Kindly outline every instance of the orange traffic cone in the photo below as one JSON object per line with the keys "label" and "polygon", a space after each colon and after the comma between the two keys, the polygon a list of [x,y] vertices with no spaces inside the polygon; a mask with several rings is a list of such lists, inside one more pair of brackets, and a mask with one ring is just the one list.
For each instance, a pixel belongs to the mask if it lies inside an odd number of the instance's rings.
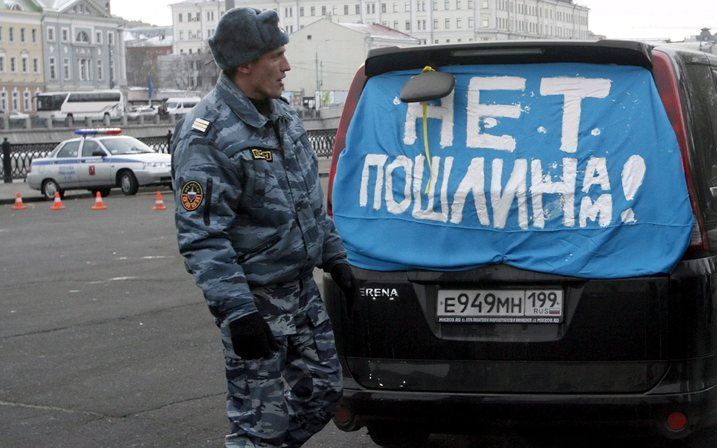
{"label": "orange traffic cone", "polygon": [[166,207],[163,201],[163,197],[161,193],[162,192],[157,191],[154,206],[151,210],[159,211],[166,210]]}
{"label": "orange traffic cone", "polygon": [[91,206],[92,211],[93,210],[103,210],[107,209],[107,208],[104,203],[100,192],[98,190],[96,193],[95,203]]}
{"label": "orange traffic cone", "polygon": [[65,209],[65,207],[62,202],[60,197],[60,193],[56,192],[54,197],[54,201],[51,207],[49,208],[52,210],[61,210]]}
{"label": "orange traffic cone", "polygon": [[16,193],[16,197],[14,205],[12,208],[15,210],[23,210],[27,209],[22,200],[21,194],[20,193]]}

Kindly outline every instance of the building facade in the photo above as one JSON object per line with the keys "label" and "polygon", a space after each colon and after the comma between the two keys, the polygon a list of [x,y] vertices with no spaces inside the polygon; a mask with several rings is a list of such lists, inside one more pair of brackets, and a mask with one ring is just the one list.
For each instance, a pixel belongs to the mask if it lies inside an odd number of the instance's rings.
{"label": "building facade", "polygon": [[123,88],[127,87],[124,42],[122,38],[121,19],[110,16],[109,2],[92,0],[37,0],[43,9],[42,28],[44,47],[44,65],[46,89],[50,91],[85,90],[94,90],[114,88]]}
{"label": "building facade", "polygon": [[227,10],[225,0],[217,1],[211,0],[209,1],[185,1],[170,5],[172,10],[173,30],[173,55],[188,55],[205,53],[209,51],[207,41],[213,34],[220,17]]}
{"label": "building facade", "polygon": [[127,77],[128,86],[148,87],[150,77],[154,86],[159,87],[159,67],[158,58],[172,53],[172,27],[152,27],[150,28],[137,28],[124,30],[124,38],[126,53]]}
{"label": "building facade", "polygon": [[490,40],[527,39],[589,39],[589,8],[574,3],[569,0],[332,0],[206,0],[202,1],[187,1],[171,5],[174,29],[174,54],[188,54],[208,51],[206,40],[213,34],[219,18],[226,10],[234,6],[253,7],[264,10],[272,9],[277,11],[283,27],[291,34],[322,18],[330,18],[333,22],[349,23],[378,24],[400,31],[418,39],[419,44],[444,44]]}
{"label": "building facade", "polygon": [[445,44],[486,40],[527,39],[588,39],[590,35],[588,24],[589,8],[575,4],[570,0],[353,0],[311,0],[307,1],[285,0],[263,1],[235,0],[236,6],[249,6],[261,9],[273,9],[278,12],[283,26],[291,33],[323,17],[331,17],[333,21],[370,24],[374,23],[398,30],[419,39],[421,44]]}
{"label": "building facade", "polygon": [[44,90],[42,37],[41,18],[41,10],[38,5],[30,1],[12,0],[0,0],[0,114],[16,111],[29,114],[35,111],[34,95]]}
{"label": "building facade", "polygon": [[[408,35],[380,25],[334,23],[326,17],[306,26],[293,34],[287,46],[287,51],[292,69],[288,74],[284,82],[286,91],[292,92],[299,97],[315,97],[317,92],[338,92],[347,90],[357,69],[364,61],[369,50],[389,46],[416,46],[419,40]],[[328,47],[341,49],[341,51],[324,51]]]}

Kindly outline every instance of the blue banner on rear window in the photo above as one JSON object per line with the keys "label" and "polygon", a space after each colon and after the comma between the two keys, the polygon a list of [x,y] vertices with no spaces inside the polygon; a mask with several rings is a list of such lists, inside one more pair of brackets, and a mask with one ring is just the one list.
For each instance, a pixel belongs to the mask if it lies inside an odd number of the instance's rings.
{"label": "blue banner on rear window", "polygon": [[398,100],[402,85],[419,71],[393,72],[368,79],[348,132],[346,148],[340,155],[333,193],[333,207],[336,225],[345,243],[352,265],[373,270],[427,269],[432,270],[461,270],[500,262],[523,269],[581,277],[612,278],[669,272],[685,251],[691,235],[693,220],[677,141],[649,71],[636,67],[583,64],[529,64],[441,67],[441,71],[454,74],[457,86],[450,96],[427,103],[429,158],[423,144],[423,115],[421,103],[407,105]]}

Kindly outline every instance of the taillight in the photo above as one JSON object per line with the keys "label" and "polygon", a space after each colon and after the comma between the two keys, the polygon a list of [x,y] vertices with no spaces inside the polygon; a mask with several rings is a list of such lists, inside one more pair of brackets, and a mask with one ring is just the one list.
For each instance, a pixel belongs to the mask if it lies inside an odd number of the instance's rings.
{"label": "taillight", "polygon": [[357,71],[352,81],[339,123],[332,152],[332,159],[327,190],[327,212],[331,217],[333,213],[332,206],[332,192],[337,163],[340,153],[344,150],[347,131],[352,118],[361,93],[367,80],[364,69],[364,65],[361,65]]}
{"label": "taillight", "polygon": [[663,104],[677,138],[682,158],[683,170],[685,174],[686,182],[696,226],[693,230],[688,253],[692,253],[709,250],[709,246],[703,219],[696,202],[696,190],[692,173],[692,160],[690,155],[684,114],[680,97],[677,75],[671,61],[667,55],[658,51],[653,51],[653,76]]}

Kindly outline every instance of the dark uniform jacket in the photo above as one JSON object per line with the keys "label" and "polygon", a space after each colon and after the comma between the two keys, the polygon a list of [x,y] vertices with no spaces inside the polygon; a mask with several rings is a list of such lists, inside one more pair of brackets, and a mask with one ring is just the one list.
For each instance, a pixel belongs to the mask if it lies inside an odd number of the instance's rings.
{"label": "dark uniform jacket", "polygon": [[185,257],[185,265],[203,292],[212,314],[220,320],[233,320],[257,310],[252,289],[295,281],[310,275],[317,265],[328,271],[336,263],[346,263],[345,251],[332,222],[324,211],[316,157],[298,115],[282,100],[272,100],[269,120],[259,113],[249,99],[223,74],[216,86],[186,117],[173,142],[176,221],[180,253]]}

